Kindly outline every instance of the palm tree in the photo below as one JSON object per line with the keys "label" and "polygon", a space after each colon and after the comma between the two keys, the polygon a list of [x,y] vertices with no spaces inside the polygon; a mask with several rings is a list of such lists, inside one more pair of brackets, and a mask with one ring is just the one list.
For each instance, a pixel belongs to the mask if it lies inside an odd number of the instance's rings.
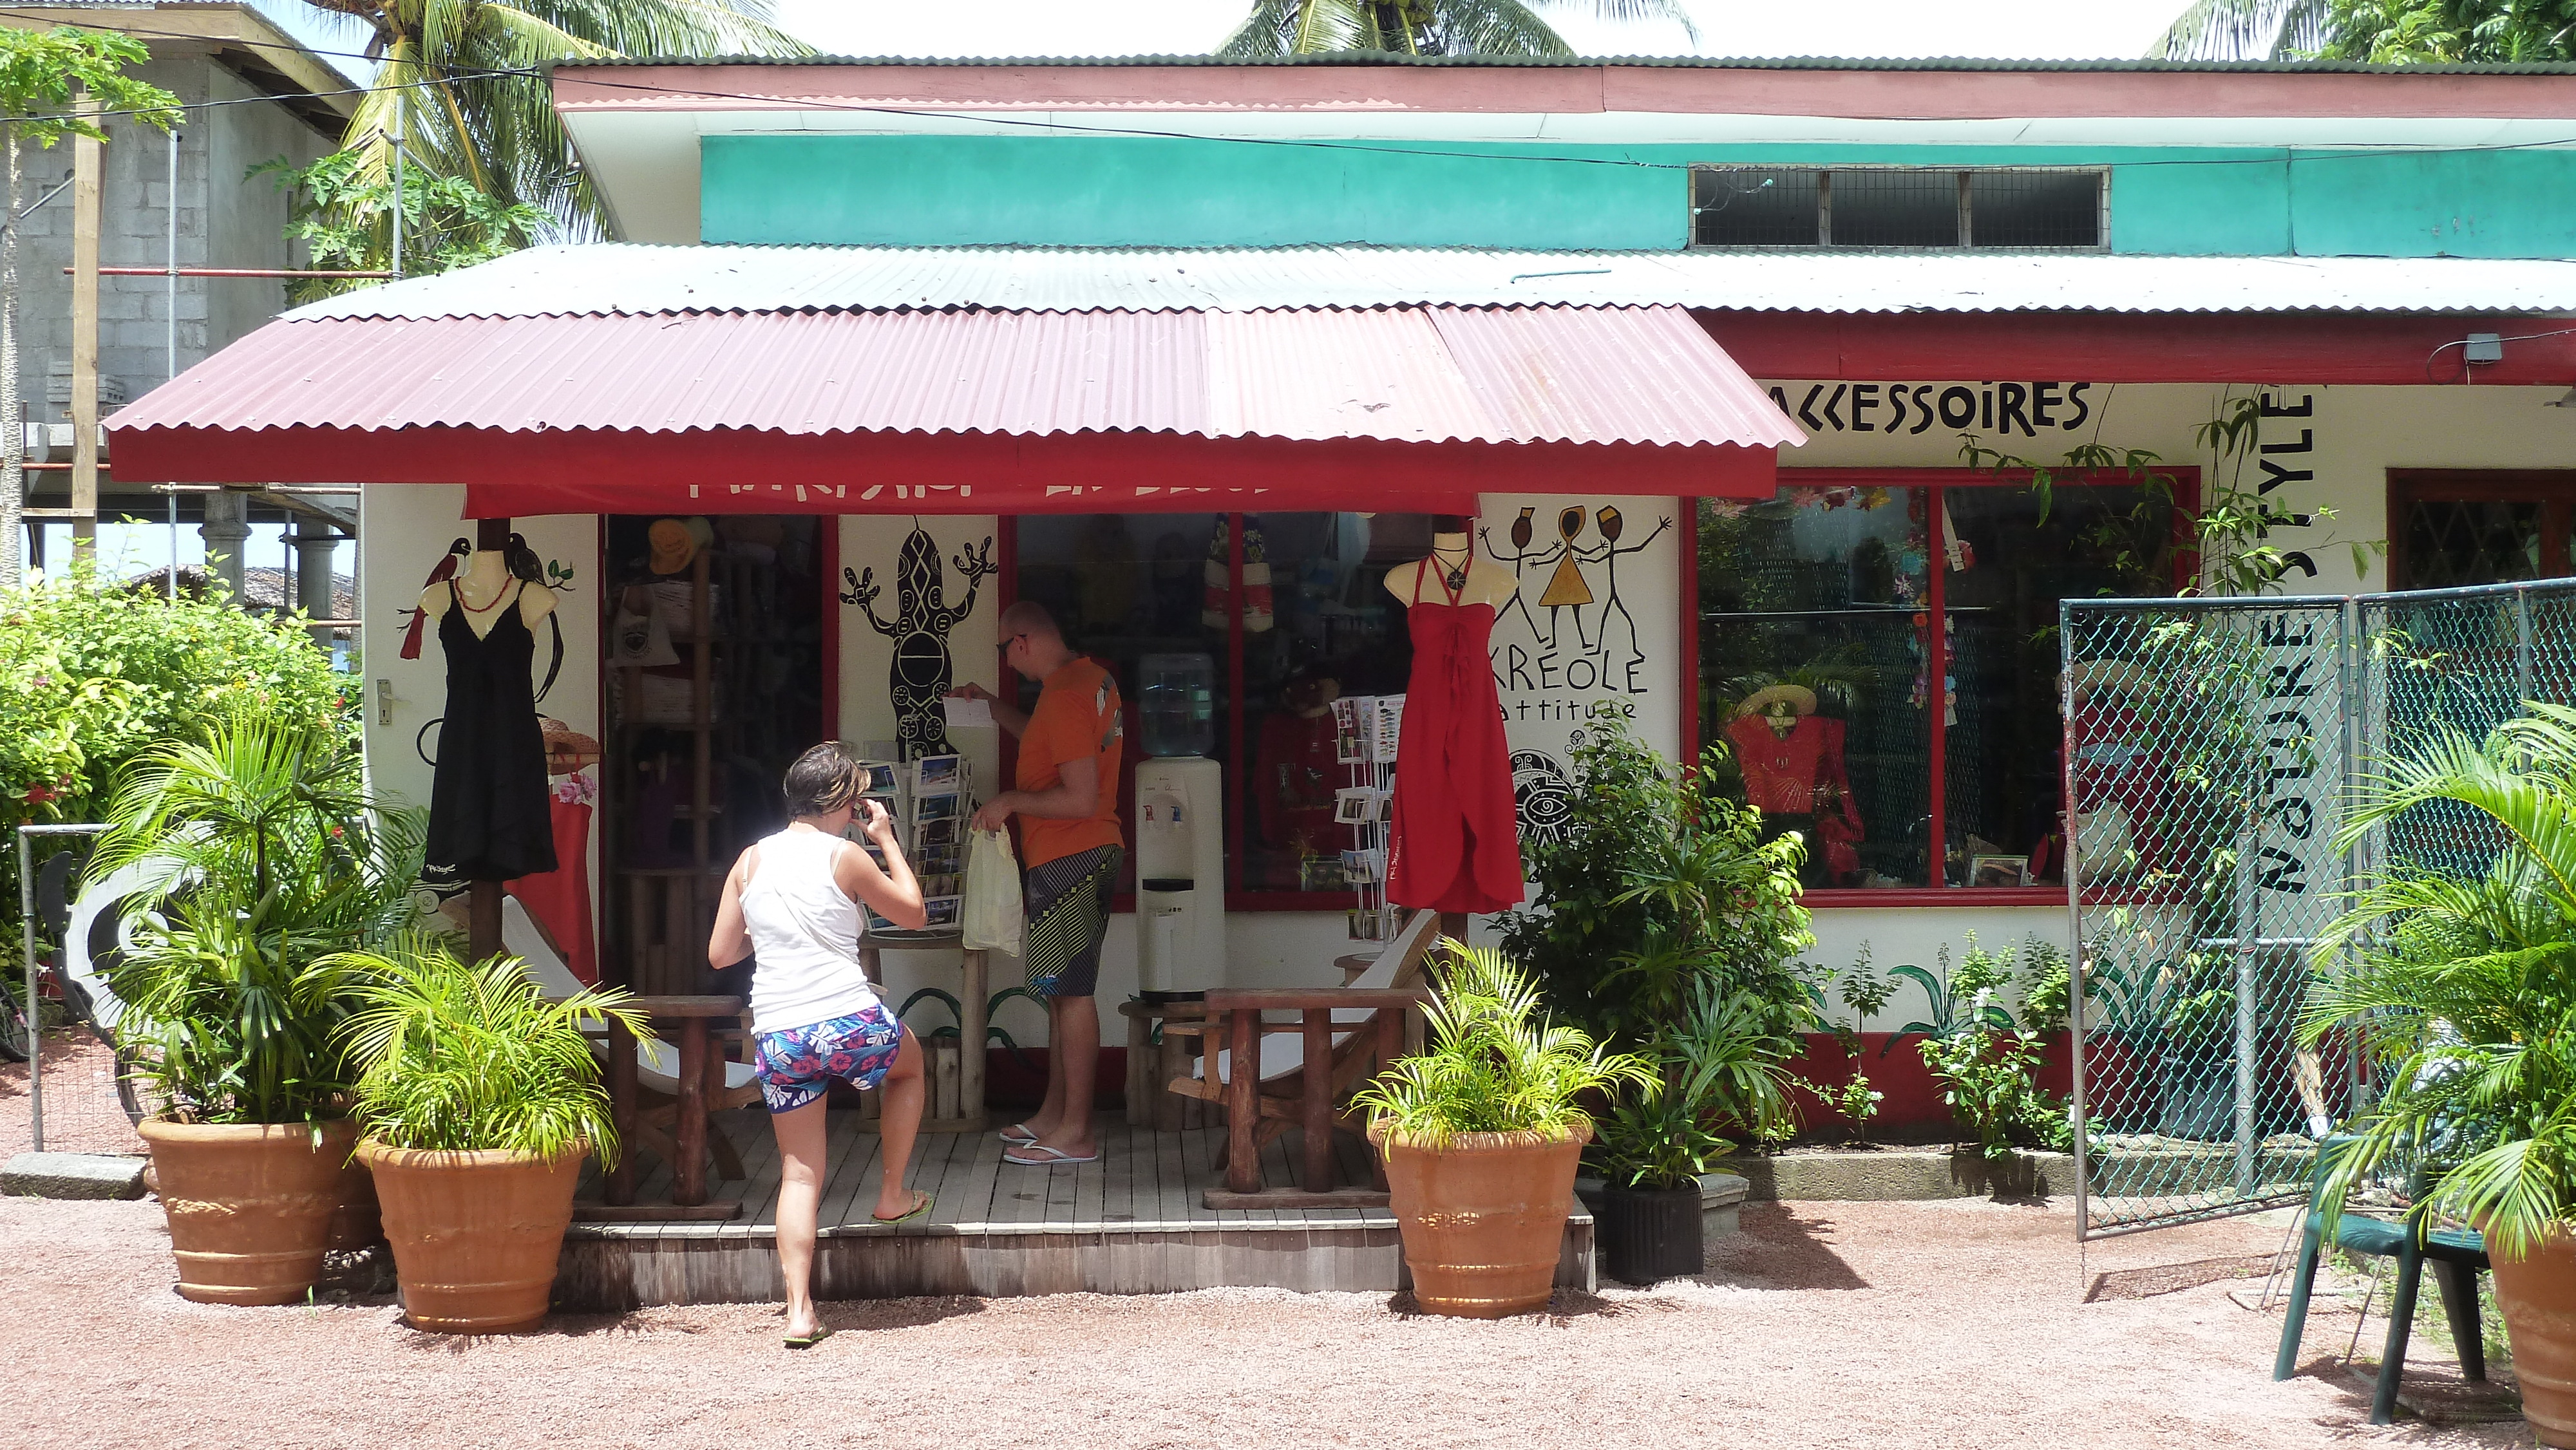
{"label": "palm tree", "polygon": [[2576,0],[2194,0],[2148,51],[2149,58],[2179,60],[2293,60],[2311,57],[2389,64],[2561,62],[2576,58]]}
{"label": "palm tree", "polygon": [[360,153],[359,179],[389,187],[394,135],[403,137],[407,165],[462,179],[503,206],[526,204],[545,210],[569,235],[596,235],[605,214],[551,103],[550,87],[538,67],[553,59],[630,57],[640,59],[737,54],[803,56],[813,48],[775,27],[771,0],[342,0],[306,0],[307,4],[364,28],[366,53],[381,62],[375,89],[363,98],[347,128],[343,147]]}
{"label": "palm tree", "polygon": [[2330,0],[2193,0],[2149,49],[2146,58],[2182,61],[2283,61],[2303,58],[2324,49],[2329,39]]}
{"label": "palm tree", "polygon": [[[1571,6],[1575,0],[1258,0],[1251,14],[1217,50],[1220,57],[1253,58],[1352,51],[1571,58],[1576,52],[1536,11]],[[1679,23],[1696,46],[1699,32],[1680,0],[1588,0],[1594,14],[1610,20],[1671,20]]]}

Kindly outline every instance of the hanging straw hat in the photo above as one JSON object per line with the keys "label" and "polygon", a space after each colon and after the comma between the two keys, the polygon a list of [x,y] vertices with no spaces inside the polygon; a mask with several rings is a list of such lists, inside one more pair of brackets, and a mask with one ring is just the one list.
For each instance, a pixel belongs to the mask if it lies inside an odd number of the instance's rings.
{"label": "hanging straw hat", "polygon": [[1772,704],[1787,701],[1797,716],[1814,715],[1818,706],[1817,696],[1812,690],[1793,684],[1777,684],[1762,689],[1745,698],[1734,711],[1737,717],[1765,713]]}
{"label": "hanging straw hat", "polygon": [[690,567],[700,545],[691,527],[677,519],[666,518],[655,521],[648,530],[648,539],[651,551],[650,568],[653,573],[666,575],[684,572]]}

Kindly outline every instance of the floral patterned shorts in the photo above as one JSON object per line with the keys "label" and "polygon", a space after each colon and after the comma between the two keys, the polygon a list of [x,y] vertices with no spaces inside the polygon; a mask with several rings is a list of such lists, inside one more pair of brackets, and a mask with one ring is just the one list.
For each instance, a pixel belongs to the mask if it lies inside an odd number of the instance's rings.
{"label": "floral patterned shorts", "polygon": [[881,1003],[858,1013],[795,1028],[755,1034],[755,1069],[769,1111],[780,1114],[808,1105],[826,1094],[831,1078],[846,1079],[864,1091],[878,1087],[896,1061],[902,1042],[902,1026]]}

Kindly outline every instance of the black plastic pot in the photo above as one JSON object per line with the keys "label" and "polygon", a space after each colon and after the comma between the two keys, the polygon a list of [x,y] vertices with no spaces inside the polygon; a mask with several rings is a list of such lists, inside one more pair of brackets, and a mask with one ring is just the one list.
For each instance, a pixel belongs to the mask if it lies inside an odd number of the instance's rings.
{"label": "black plastic pot", "polygon": [[1642,1285],[1699,1273],[1703,1266],[1702,1191],[1695,1182],[1673,1189],[1642,1189],[1608,1186],[1596,1216],[1596,1242],[1604,1274],[1623,1282]]}

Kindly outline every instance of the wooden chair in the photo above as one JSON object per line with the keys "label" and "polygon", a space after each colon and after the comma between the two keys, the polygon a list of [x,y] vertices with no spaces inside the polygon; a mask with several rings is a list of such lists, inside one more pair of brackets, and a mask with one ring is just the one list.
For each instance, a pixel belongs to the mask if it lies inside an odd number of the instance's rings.
{"label": "wooden chair", "polygon": [[[1339,987],[1216,989],[1206,993],[1206,1017],[1199,1023],[1166,1021],[1164,1032],[1201,1037],[1197,1074],[1171,1079],[1169,1090],[1227,1106],[1226,1185],[1203,1196],[1207,1207],[1365,1207],[1387,1203],[1381,1169],[1373,1186],[1334,1187],[1333,1131],[1362,1129],[1346,1100],[1359,1085],[1405,1051],[1411,1010],[1431,996],[1422,980],[1428,953],[1440,930],[1439,914],[1418,910],[1373,961],[1344,958],[1346,985]],[[1291,1125],[1303,1129],[1300,1189],[1262,1189],[1260,1149]],[[1295,1011],[1294,1022],[1268,1022],[1266,1011]]]}

